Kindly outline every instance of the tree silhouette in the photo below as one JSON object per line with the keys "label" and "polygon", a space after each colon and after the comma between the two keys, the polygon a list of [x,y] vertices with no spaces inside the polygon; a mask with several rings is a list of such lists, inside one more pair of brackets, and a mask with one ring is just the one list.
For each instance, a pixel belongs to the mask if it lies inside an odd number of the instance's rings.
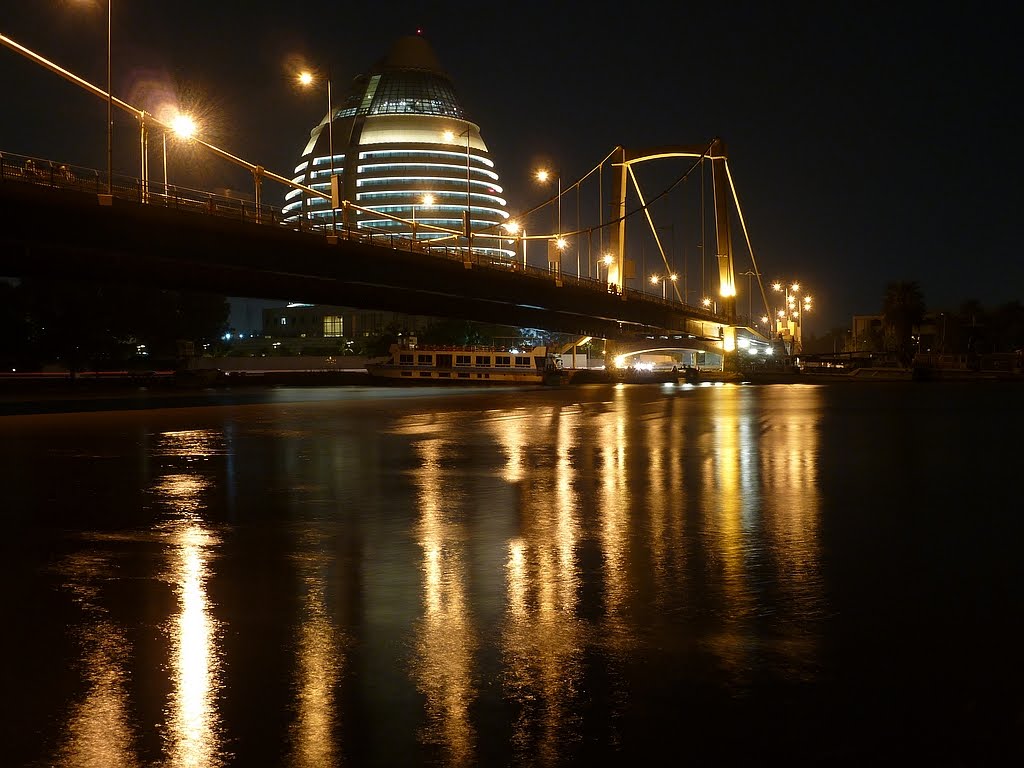
{"label": "tree silhouette", "polygon": [[920,286],[916,281],[895,281],[887,284],[882,309],[883,321],[892,338],[894,349],[903,365],[909,365],[912,359],[912,335],[913,327],[921,322],[926,312],[926,306]]}
{"label": "tree silhouette", "polygon": [[8,298],[16,301],[20,331],[30,342],[19,355],[24,362],[36,366],[47,363],[61,363],[73,372],[91,367],[120,368],[132,362],[140,349],[146,349],[149,363],[174,364],[179,340],[202,342],[218,338],[226,327],[229,305],[224,297],[187,293],[143,287],[31,277],[22,281]]}

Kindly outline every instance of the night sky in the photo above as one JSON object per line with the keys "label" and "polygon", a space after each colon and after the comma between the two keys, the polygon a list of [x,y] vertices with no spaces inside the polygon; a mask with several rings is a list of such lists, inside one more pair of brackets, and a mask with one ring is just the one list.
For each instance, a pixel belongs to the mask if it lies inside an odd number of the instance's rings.
{"label": "night sky", "polygon": [[[1019,205],[1017,148],[1009,142],[1021,134],[1021,69],[1017,29],[1020,15],[1000,5],[912,4],[918,11],[887,4],[675,4],[654,14],[655,4],[447,4],[309,2],[113,0],[113,94],[141,107],[161,91],[176,95],[202,116],[205,138],[216,145],[289,178],[310,130],[326,110],[326,98],[293,88],[289,68],[299,60],[329,68],[338,101],[354,76],[369,69],[399,37],[422,29],[491,150],[511,209],[522,210],[545,198],[529,174],[541,162],[554,163],[568,180],[587,172],[617,145],[702,144],[717,136],[724,140],[758,266],[765,278],[799,279],[816,298],[813,333],[850,325],[852,314],[878,313],[887,282],[918,280],[929,308],[946,310],[971,297],[990,307],[1022,297],[1024,265],[1013,225]],[[0,151],[105,168],[105,103],[0,46]],[[101,86],[106,82],[106,0],[5,1],[0,8],[0,32]],[[168,169],[173,183],[251,190],[246,173],[207,154],[172,151]],[[115,113],[115,171],[138,175],[135,121]],[[737,273],[751,268],[739,228],[734,231]],[[158,140],[152,142],[151,178],[162,178]],[[264,201],[279,203],[285,188],[266,182]],[[687,248],[687,234],[672,232],[679,251]]]}

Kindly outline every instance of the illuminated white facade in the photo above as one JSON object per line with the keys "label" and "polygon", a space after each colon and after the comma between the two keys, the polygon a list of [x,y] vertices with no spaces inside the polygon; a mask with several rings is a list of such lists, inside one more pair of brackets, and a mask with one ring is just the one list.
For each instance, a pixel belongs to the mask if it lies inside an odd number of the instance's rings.
{"label": "illuminated white facade", "polygon": [[[339,208],[335,214],[339,224],[426,241],[436,241],[436,246],[465,247],[466,239],[443,229],[464,234],[468,208],[474,250],[487,251],[497,258],[512,259],[515,255],[508,241],[482,236],[503,233],[501,226],[509,217],[499,178],[477,125],[468,120],[447,74],[442,70],[429,44],[419,34],[398,39],[389,54],[367,75],[357,76],[348,95],[334,108],[333,141],[328,130],[328,115],[313,129],[295,171],[294,181],[329,194],[331,169],[330,144],[334,143],[334,173],[339,177],[340,197],[371,212]],[[284,211],[289,218],[301,217],[320,223],[330,223],[332,216],[330,202],[293,189],[286,195]]]}

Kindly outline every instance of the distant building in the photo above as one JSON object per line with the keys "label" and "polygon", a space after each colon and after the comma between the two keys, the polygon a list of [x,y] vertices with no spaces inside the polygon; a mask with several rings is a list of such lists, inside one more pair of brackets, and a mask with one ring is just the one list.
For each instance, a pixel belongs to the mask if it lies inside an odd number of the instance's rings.
{"label": "distant building", "polygon": [[422,333],[430,324],[433,318],[385,311],[373,311],[326,305],[313,305],[298,304],[285,307],[267,308],[263,310],[263,337],[278,339],[352,339],[377,337],[396,327],[404,332]]}
{"label": "distant building", "polygon": [[852,341],[854,349],[845,351],[882,351],[878,349],[873,349],[877,341],[883,339],[883,315],[854,315],[852,327]]}
{"label": "distant building", "polygon": [[[496,171],[478,125],[470,121],[456,96],[455,87],[424,38],[416,34],[399,39],[388,54],[369,73],[355,78],[349,91],[311,132],[294,172],[294,182],[330,194],[333,144],[333,173],[340,178],[339,196],[371,212],[340,208],[335,213],[339,224],[412,238],[413,226],[378,214],[416,222],[416,238],[459,247],[459,237],[429,229],[426,224],[464,233],[464,216],[470,208],[470,231],[496,233],[509,216]],[[285,195],[284,216],[293,221],[301,217],[324,225],[332,220],[330,201],[295,188]],[[504,240],[474,239],[473,248],[503,260],[516,256]]]}

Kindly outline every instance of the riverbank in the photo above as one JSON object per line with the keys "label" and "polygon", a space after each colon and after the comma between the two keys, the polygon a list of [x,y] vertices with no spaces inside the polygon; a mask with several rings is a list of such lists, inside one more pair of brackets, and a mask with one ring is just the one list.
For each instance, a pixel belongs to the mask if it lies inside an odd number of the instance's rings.
{"label": "riverbank", "polygon": [[[0,414],[24,411],[16,405],[32,402],[117,401],[124,403],[138,402],[140,407],[151,407],[154,399],[180,402],[185,395],[208,399],[211,392],[234,398],[257,397],[269,389],[282,388],[317,389],[346,386],[378,386],[365,369],[350,368],[337,370],[272,370],[228,371],[209,369],[136,373],[120,372],[84,375],[76,377],[35,374],[16,375],[0,374]],[[731,372],[709,369],[686,368],[675,371],[649,371],[634,369],[572,369],[564,371],[563,386],[577,386],[593,384],[706,384],[726,383],[758,385],[777,384],[838,384],[894,381],[919,382],[1024,382],[1024,376],[1008,373],[957,371],[883,371],[864,369],[850,372],[786,371],[759,371]]]}

